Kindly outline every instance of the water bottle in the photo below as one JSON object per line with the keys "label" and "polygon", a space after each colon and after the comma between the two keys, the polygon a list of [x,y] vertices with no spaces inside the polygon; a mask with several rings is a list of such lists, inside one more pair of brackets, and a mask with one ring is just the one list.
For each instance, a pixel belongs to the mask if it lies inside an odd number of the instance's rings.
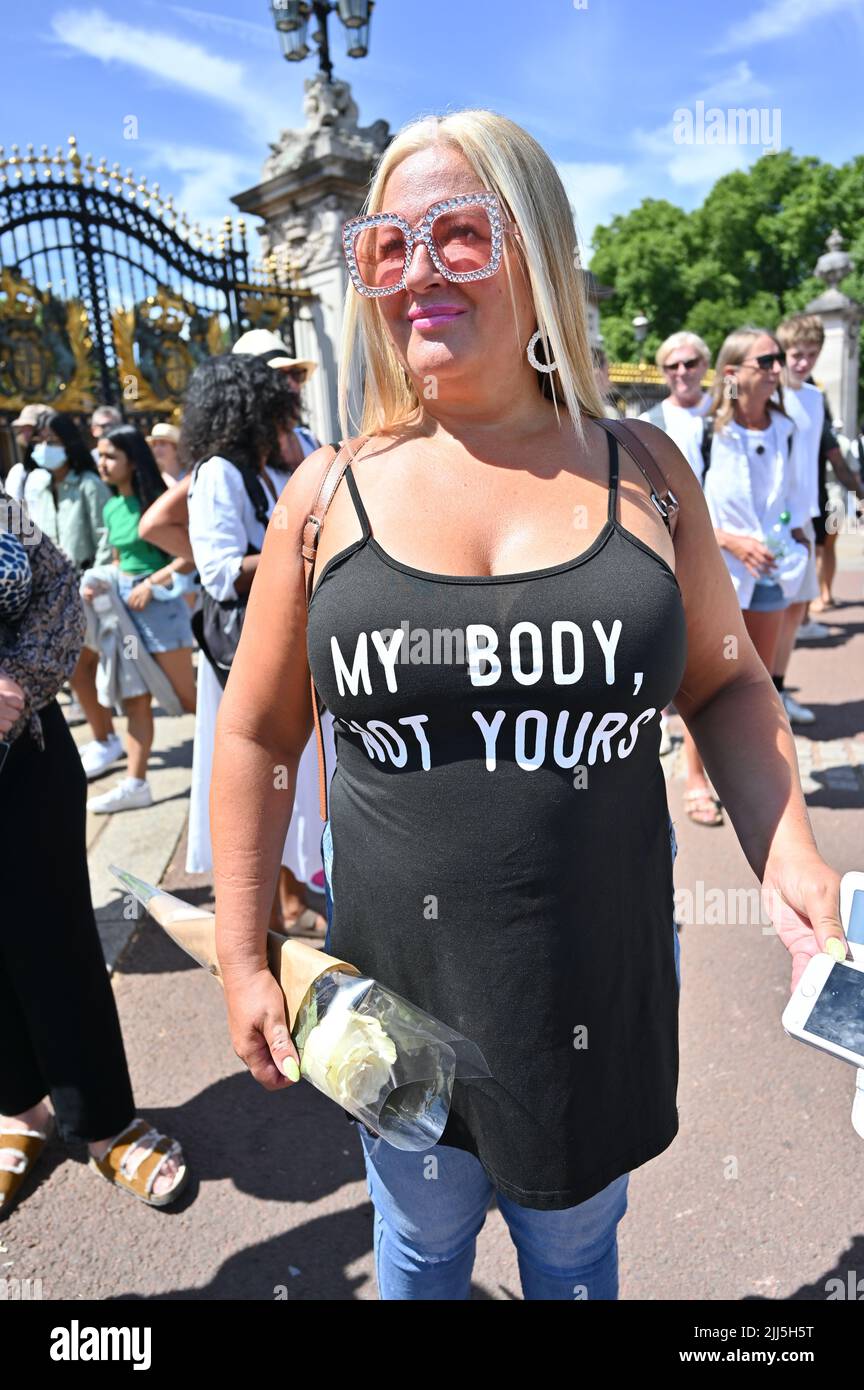
{"label": "water bottle", "polygon": [[790,511],[784,509],[780,514],[777,523],[772,527],[771,532],[766,542],[767,546],[772,552],[776,562],[784,558],[790,551],[787,542],[790,538],[787,530],[791,517]]}

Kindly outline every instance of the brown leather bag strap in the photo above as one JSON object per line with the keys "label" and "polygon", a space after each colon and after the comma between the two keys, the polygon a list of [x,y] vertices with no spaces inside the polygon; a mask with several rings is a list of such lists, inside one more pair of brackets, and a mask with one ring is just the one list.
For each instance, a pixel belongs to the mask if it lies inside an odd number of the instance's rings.
{"label": "brown leather bag strap", "polygon": [[[307,611],[312,596],[314,564],[324,518],[343,474],[368,437],[359,436],[351,440],[344,440],[325,471],[312,509],[304,526],[301,548],[305,571]],[[319,781],[319,807],[322,820],[327,821],[328,811],[326,763],[318,697],[313,678],[310,671],[310,685],[314,726],[317,744]]]}
{"label": "brown leather bag strap", "polygon": [[626,421],[597,418],[594,422],[614,436],[630,455],[645,477],[651,489],[651,500],[661,516],[671,536],[674,536],[679,506],[678,500],[669,488],[661,469],[644,443],[629,426]]}

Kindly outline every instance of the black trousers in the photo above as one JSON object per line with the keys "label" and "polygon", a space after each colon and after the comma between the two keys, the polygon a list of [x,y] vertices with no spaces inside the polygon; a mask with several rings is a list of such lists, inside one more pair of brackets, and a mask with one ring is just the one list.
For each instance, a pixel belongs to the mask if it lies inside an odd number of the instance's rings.
{"label": "black trousers", "polygon": [[127,1126],[136,1113],[117,1011],[92,908],[85,839],[86,780],[78,751],[59,706],[54,700],[40,711],[46,746],[42,753],[27,732],[14,740],[0,774],[0,1111],[13,1116],[36,1105],[46,1094],[51,1096],[61,1137],[67,1140],[92,1141],[111,1137]]}

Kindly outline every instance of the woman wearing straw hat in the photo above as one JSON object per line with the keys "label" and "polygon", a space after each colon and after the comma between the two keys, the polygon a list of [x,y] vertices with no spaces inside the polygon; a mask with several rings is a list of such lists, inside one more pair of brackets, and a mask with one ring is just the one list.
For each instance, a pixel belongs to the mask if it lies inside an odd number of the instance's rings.
{"label": "woman wearing straw hat", "polygon": [[146,437],[166,486],[170,487],[186,476],[188,470],[184,465],[179,455],[180,432],[179,428],[166,422],[159,422],[153,426],[151,431]]}
{"label": "woman wearing straw hat", "polygon": [[[268,530],[231,679],[219,713],[212,795],[218,946],[233,1047],[265,1089],[284,1089],[299,1073],[278,987],[267,969],[265,933],[297,765],[313,724],[308,674],[336,722],[338,758],[329,796],[331,917],[328,949],[473,1039],[491,1065],[492,1079],[456,1085],[442,1141],[426,1153],[403,1152],[359,1129],[375,1216],[375,1257],[382,1299],[468,1299],[476,1238],[494,1192],[517,1247],[526,1299],[616,1298],[618,1222],[626,1210],[628,1173],[664,1152],[677,1133],[677,988],[671,830],[659,748],[659,713],[672,699],[694,735],[754,872],[785,904],[775,923],[800,975],[809,956],[826,947],[843,955],[838,875],[819,855],[807,817],[788,718],[748,636],[697,479],[669,437],[645,423],[605,421],[593,374],[582,285],[572,266],[573,214],[554,164],[527,131],[493,112],[466,110],[408,125],[383,154],[362,215],[343,230],[350,281],[341,364],[344,430],[348,434],[347,383],[363,381],[358,421],[322,530],[319,491],[334,459],[330,449],[311,455],[290,479]],[[453,639],[447,651],[429,640],[444,629]],[[730,633],[738,642],[738,661],[724,659]]]}
{"label": "woman wearing straw hat", "polygon": [[283,460],[292,469],[319,446],[319,440],[301,423],[301,395],[303,387],[317,369],[317,363],[309,359],[300,359],[293,357],[281,338],[270,330],[255,329],[243,334],[233,346],[232,353],[254,355],[285,376],[291,383],[296,394],[295,425],[283,443]]}

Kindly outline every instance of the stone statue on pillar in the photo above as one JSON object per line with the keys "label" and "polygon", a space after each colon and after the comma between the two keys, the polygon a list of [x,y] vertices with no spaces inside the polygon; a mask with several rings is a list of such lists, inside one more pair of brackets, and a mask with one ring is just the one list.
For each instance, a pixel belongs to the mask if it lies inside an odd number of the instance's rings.
{"label": "stone statue on pillar", "polygon": [[319,367],[304,390],[304,401],[313,431],[325,442],[339,439],[336,378],[344,299],[348,280],[341,247],[341,224],[357,214],[364,200],[375,165],[391,138],[388,122],[379,120],[366,127],[359,126],[359,111],[347,81],[328,81],[320,74],[305,81],[304,128],[282,130],[264,164],[261,183],[232,199],[245,214],[264,219],[260,231],[262,256],[273,256],[313,298],[301,301],[300,315],[294,326],[297,356],[318,361]]}
{"label": "stone statue on pillar", "polygon": [[855,268],[852,259],[844,249],[844,240],[836,227],[827,239],[827,252],[820,257],[813,273],[827,285],[825,292],[806,305],[806,312],[821,317],[825,331],[825,340],[818,364],[818,376],[826,391],[833,418],[842,422],[842,432],[853,439],[858,431],[859,350],[859,334],[864,308],[841,291],[838,286]]}

